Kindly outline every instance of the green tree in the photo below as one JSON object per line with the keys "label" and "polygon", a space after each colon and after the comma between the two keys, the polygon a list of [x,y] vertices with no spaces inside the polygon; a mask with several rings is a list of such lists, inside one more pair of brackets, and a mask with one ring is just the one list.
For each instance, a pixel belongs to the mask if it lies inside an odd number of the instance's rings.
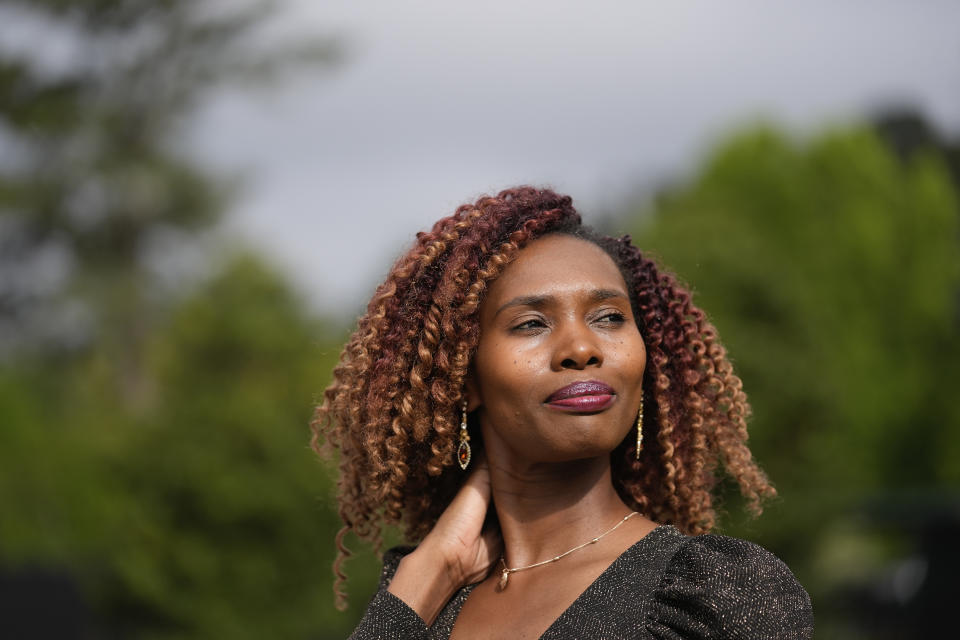
{"label": "green tree", "polygon": [[148,403],[150,387],[143,374],[143,346],[169,298],[157,293],[156,262],[218,220],[227,196],[219,181],[185,155],[177,143],[181,127],[213,90],[229,82],[248,85],[270,79],[300,63],[330,62],[338,51],[330,39],[295,40],[278,47],[253,47],[274,6],[263,2],[224,4],[210,1],[161,0],[7,0],[3,3],[0,33],[29,30],[69,51],[69,60],[44,64],[43,49],[6,47],[0,57],[0,279],[0,319],[6,350],[27,345],[51,353],[65,346],[95,346],[109,350],[118,390],[132,406]]}
{"label": "green tree", "polygon": [[918,111],[908,108],[882,110],[872,121],[873,127],[884,142],[903,160],[909,160],[915,153],[935,151],[943,157],[956,188],[960,190],[960,139],[944,135]]}
{"label": "green tree", "polygon": [[952,387],[960,374],[957,305],[960,280],[957,197],[944,161],[934,151],[915,153],[902,162],[868,129],[834,130],[802,143],[770,127],[757,127],[737,134],[720,145],[690,180],[664,191],[652,207],[637,213],[635,235],[695,288],[696,301],[709,312],[733,357],[754,409],[750,444],[779,489],[780,497],[756,523],[733,518],[730,530],[763,541],[785,556],[817,599],[847,566],[824,567],[815,563],[832,543],[831,524],[879,492],[906,487],[925,489],[960,483],[960,421]]}
{"label": "green tree", "polygon": [[[75,579],[93,612],[98,632],[132,637],[343,638],[359,617],[361,606],[347,616],[334,612],[332,590],[333,537],[339,525],[333,507],[332,471],[319,463],[307,444],[310,409],[336,362],[344,334],[311,318],[298,297],[278,275],[250,254],[238,254],[205,284],[174,309],[164,330],[151,335],[145,360],[156,387],[157,408],[146,415],[128,413],[113,392],[109,363],[103,354],[52,379],[43,372],[7,372],[0,380],[0,410],[5,446],[0,447],[0,566],[37,565],[60,567]],[[372,557],[358,563],[355,594],[372,592],[376,570]],[[49,403],[49,391],[55,390],[57,402]]]}
{"label": "green tree", "polygon": [[[0,37],[32,30],[39,44],[17,49],[11,36],[0,53],[0,505],[0,574],[35,566],[70,574],[94,615],[94,635],[139,637],[343,637],[345,629],[324,620],[331,607],[332,515],[328,475],[307,450],[309,410],[331,369],[343,335],[316,321],[277,274],[249,255],[232,258],[199,289],[203,273],[222,261],[209,255],[190,286],[165,287],[157,265],[177,259],[177,248],[202,242],[228,204],[229,188],[182,150],[180,130],[199,105],[226,82],[255,87],[289,69],[333,61],[338,50],[329,39],[293,40],[272,48],[255,47],[276,5],[259,2],[223,4],[212,0],[8,0],[0,5]],[[71,53],[52,67],[42,54],[51,42]]]}
{"label": "green tree", "polygon": [[331,570],[336,519],[328,500],[332,495],[331,479],[308,447],[306,437],[312,402],[335,363],[339,335],[328,335],[326,346],[316,345],[321,332],[286,285],[252,257],[240,256],[206,287],[177,310],[169,329],[152,344],[151,354],[163,406],[138,433],[118,464],[117,475],[138,502],[127,518],[125,543],[108,558],[117,578],[107,594],[113,603],[130,599],[138,605],[125,611],[141,618],[130,621],[135,629],[158,617],[190,637],[315,637],[323,631],[340,638],[349,631],[341,626],[354,620],[334,617]]}

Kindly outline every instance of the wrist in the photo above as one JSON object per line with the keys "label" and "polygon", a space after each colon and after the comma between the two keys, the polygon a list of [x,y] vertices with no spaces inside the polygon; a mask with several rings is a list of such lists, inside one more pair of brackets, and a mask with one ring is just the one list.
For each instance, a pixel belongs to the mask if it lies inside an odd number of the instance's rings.
{"label": "wrist", "polygon": [[442,558],[431,554],[427,551],[419,548],[403,558],[387,590],[402,600],[416,612],[424,621],[429,626],[450,599],[462,585],[452,576],[450,568]]}

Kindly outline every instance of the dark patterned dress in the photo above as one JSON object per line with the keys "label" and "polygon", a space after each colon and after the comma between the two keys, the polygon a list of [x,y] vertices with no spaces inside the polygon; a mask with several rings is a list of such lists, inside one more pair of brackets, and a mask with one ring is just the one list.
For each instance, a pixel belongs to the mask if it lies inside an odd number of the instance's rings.
{"label": "dark patterned dress", "polygon": [[[540,640],[603,639],[631,639],[686,640],[703,639],[810,639],[813,632],[813,615],[809,596],[782,561],[755,543],[718,535],[685,536],[672,526],[659,526],[620,555],[545,631]],[[466,586],[455,594],[429,628],[413,610],[386,589],[401,560],[411,548],[398,548],[387,551],[378,591],[351,639],[356,640],[448,640],[458,615],[473,586]]]}

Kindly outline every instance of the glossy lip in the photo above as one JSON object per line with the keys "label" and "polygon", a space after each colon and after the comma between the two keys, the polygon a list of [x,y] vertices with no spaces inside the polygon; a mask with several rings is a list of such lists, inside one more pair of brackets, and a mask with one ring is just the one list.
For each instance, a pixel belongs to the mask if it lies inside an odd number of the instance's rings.
{"label": "glossy lip", "polygon": [[557,401],[579,396],[611,395],[615,395],[614,390],[608,385],[602,382],[594,380],[588,381],[580,381],[572,383],[553,392],[546,400],[547,404]]}
{"label": "glossy lip", "polygon": [[613,389],[603,382],[593,380],[576,382],[557,390],[547,398],[546,404],[558,410],[577,413],[602,411],[608,407],[615,401],[616,395]]}

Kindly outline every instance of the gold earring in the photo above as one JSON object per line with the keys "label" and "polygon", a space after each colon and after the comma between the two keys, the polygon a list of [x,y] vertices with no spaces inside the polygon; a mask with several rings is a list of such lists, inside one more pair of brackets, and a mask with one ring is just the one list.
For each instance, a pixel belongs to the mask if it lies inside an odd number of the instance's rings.
{"label": "gold earring", "polygon": [[636,454],[636,459],[639,460],[642,448],[642,443],[643,435],[642,431],[643,425],[643,398],[641,394],[641,401],[636,423],[637,427]]}
{"label": "gold earring", "polygon": [[461,421],[459,437],[459,446],[457,452],[457,460],[462,470],[466,470],[471,460],[472,452],[469,443],[470,438],[467,429],[467,401],[463,399],[462,406]]}

